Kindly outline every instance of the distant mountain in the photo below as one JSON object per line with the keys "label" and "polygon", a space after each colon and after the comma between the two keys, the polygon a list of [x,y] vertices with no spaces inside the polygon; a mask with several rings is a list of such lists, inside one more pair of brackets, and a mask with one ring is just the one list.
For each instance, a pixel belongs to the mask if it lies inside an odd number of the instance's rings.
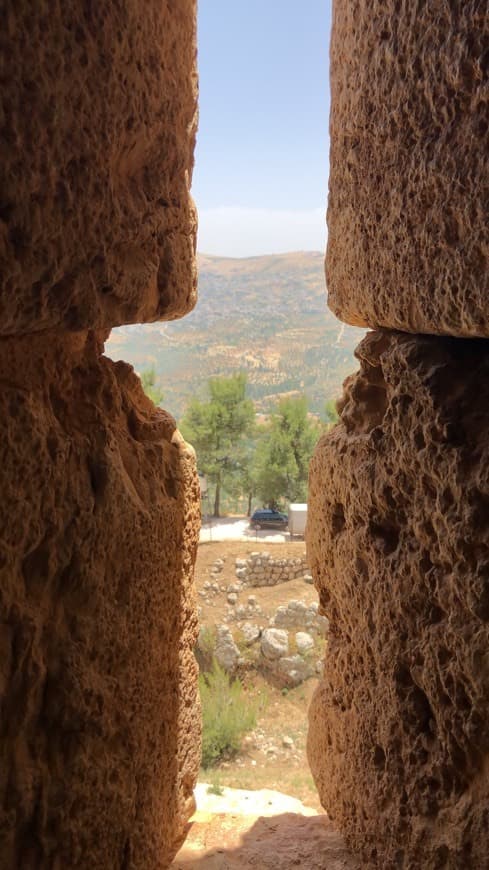
{"label": "distant mountain", "polygon": [[327,308],[322,254],[317,252],[300,252],[238,259],[199,255],[199,300],[194,311],[180,321],[119,327],[113,331],[105,349],[108,356],[130,362],[138,372],[153,365],[164,392],[164,406],[179,419],[190,398],[197,395],[204,397],[207,379],[243,369],[248,374],[249,392],[260,410],[267,411],[280,395],[303,391],[308,396],[311,409],[320,412],[326,399],[340,395],[342,380],[358,366],[352,352],[365,332],[341,324]]}

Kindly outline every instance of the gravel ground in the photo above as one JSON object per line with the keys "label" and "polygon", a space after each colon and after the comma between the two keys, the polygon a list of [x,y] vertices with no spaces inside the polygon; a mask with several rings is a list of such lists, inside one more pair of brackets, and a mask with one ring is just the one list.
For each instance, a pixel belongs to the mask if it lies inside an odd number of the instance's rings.
{"label": "gravel ground", "polygon": [[252,529],[249,524],[249,518],[225,518],[203,517],[200,535],[200,542],[235,540],[249,542],[277,543],[288,542],[292,540],[290,534],[277,529],[257,530]]}

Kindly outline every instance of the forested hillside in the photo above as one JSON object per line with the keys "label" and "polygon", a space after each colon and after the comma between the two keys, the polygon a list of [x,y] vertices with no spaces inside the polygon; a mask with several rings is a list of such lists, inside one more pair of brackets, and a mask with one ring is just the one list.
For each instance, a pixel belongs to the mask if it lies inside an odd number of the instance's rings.
{"label": "forested hillside", "polygon": [[327,308],[322,254],[318,252],[301,252],[242,259],[199,256],[199,301],[193,312],[181,321],[123,327],[114,330],[107,345],[107,354],[115,359],[124,359],[133,364],[138,372],[154,367],[158,385],[163,391],[165,407],[179,419],[192,396],[204,394],[209,377],[223,375],[242,370],[247,373],[249,395],[260,410],[267,411],[279,396],[299,392],[307,396],[311,410],[321,412],[326,400],[339,395],[343,378],[357,367],[352,353],[363,334],[362,330],[343,326]]}

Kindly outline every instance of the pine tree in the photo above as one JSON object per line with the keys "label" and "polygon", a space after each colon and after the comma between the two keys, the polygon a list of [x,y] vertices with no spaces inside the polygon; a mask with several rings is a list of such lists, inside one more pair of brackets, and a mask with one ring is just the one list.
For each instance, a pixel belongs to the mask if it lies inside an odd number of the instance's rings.
{"label": "pine tree", "polygon": [[246,396],[246,375],[242,372],[229,377],[209,379],[208,386],[210,398],[206,403],[196,399],[192,400],[180,424],[182,434],[192,444],[196,451],[199,470],[206,474],[209,482],[215,486],[214,514],[217,518],[220,514],[220,502],[223,485],[232,486],[233,480],[240,474],[242,465],[242,449],[245,438],[251,433],[254,422],[254,405]]}

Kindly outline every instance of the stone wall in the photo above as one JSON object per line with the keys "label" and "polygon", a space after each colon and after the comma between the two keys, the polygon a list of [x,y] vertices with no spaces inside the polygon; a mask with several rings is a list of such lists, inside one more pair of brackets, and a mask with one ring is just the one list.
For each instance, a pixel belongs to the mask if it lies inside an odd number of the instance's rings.
{"label": "stone wall", "polygon": [[236,559],[236,578],[245,586],[257,587],[264,586],[271,586],[309,575],[309,570],[305,554],[298,557],[274,559],[268,552],[252,552],[248,559]]}
{"label": "stone wall", "polygon": [[0,334],[6,335],[62,328],[73,330],[107,328],[123,323],[170,319],[185,314],[195,303],[195,218],[188,192],[192,168],[196,109],[194,0],[179,0],[178,4],[133,0],[95,4],[74,0],[54,6],[47,0],[33,4],[22,0],[6,0],[0,46],[2,65],[2,135],[0,147],[1,227]]}
{"label": "stone wall", "polygon": [[197,623],[192,582],[199,523],[199,489],[193,452],[182,440],[171,417],[147,400],[131,367],[103,357],[103,343],[110,325],[178,316],[190,309],[195,301],[195,220],[189,194],[195,115],[194,2],[92,4],[76,2],[64,4],[6,2],[0,46],[2,65],[0,172],[2,199],[0,214],[0,383],[1,502],[0,695],[1,710],[0,857],[1,868],[166,868],[178,846],[193,805],[192,793],[200,758],[196,667],[193,654]]}
{"label": "stone wall", "polygon": [[347,323],[417,332],[486,337],[489,331],[487,280],[482,280],[487,265],[485,205],[488,198],[487,137],[487,49],[489,22],[485,0],[453,0],[419,4],[390,0],[335,0],[331,49],[331,143],[327,270],[329,305]]}
{"label": "stone wall", "polygon": [[[489,342],[463,336],[489,336],[488,275],[481,244],[488,227],[484,217],[484,187],[487,182],[487,103],[481,102],[483,28],[488,23],[481,3],[424,4],[422,8],[406,4],[336,0],[332,49],[331,177],[327,274],[330,304],[346,321],[387,329],[370,333],[357,351],[361,369],[345,382],[338,426],[320,441],[311,467],[307,547],[322,611],[330,620],[330,638],[323,679],[311,706],[308,754],[323,805],[346,833],[350,845],[362,853],[363,866],[375,868],[478,868],[486,865],[489,852],[489,783],[484,773],[489,762],[488,607],[489,526],[488,401]],[[401,334],[396,329],[433,335]]]}

